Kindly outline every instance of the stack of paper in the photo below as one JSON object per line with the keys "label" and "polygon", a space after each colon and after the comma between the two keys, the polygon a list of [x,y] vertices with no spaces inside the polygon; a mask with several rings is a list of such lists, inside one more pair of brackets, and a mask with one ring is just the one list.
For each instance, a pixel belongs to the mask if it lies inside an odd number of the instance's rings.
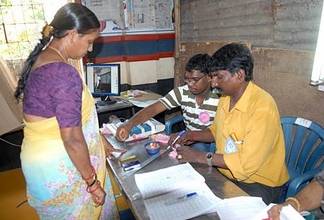
{"label": "stack of paper", "polygon": [[215,210],[217,204],[221,199],[215,196],[205,183],[205,179],[195,170],[192,167],[189,163],[186,163],[155,171],[141,174],[136,174],[135,177],[136,184],[140,191],[143,197],[145,206],[151,220],[180,219],[187,219],[208,213]]}
{"label": "stack of paper", "polygon": [[236,220],[238,219],[243,220],[250,220],[254,218],[256,214],[263,210],[267,207],[265,203],[263,202],[262,198],[258,197],[243,196],[241,197],[237,197],[221,200],[223,201],[219,202],[216,208],[218,214],[221,220]]}
{"label": "stack of paper", "polygon": [[[261,220],[268,219],[267,211],[275,204],[271,204],[267,206],[260,197],[255,197],[244,196],[240,197],[236,197],[222,200],[217,205],[216,209],[219,216],[221,220],[238,220],[236,219],[245,220]],[[282,208],[280,215],[280,220],[303,220],[304,218],[293,208],[289,205]]]}
{"label": "stack of paper", "polygon": [[[280,212],[280,220],[305,220],[301,214],[295,210],[292,206],[288,205],[283,207]],[[256,215],[253,219],[254,220],[258,220],[267,219],[268,217],[267,211],[275,204],[270,204],[263,210]]]}

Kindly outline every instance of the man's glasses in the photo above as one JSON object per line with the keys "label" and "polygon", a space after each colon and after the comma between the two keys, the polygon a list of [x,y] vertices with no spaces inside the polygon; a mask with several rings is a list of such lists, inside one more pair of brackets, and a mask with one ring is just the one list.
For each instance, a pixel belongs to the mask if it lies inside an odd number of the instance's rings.
{"label": "man's glasses", "polygon": [[199,77],[185,78],[184,81],[186,84],[195,84],[200,81],[200,80],[206,76],[208,75],[203,75],[205,76]]}

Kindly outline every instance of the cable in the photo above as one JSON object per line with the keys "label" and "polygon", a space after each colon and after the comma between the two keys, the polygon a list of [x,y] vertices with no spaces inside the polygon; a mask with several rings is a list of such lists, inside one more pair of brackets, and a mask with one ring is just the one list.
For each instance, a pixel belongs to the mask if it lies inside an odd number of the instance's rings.
{"label": "cable", "polygon": [[8,141],[2,138],[0,138],[0,140],[6,143],[16,147],[21,147],[21,145],[15,144]]}
{"label": "cable", "polygon": [[28,202],[28,200],[25,200],[21,202],[15,207],[18,208],[22,205]]}

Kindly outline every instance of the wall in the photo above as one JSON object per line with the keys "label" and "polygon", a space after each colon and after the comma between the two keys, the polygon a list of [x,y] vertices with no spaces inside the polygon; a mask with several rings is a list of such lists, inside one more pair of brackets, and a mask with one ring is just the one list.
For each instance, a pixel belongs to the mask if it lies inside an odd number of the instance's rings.
{"label": "wall", "polygon": [[248,42],[255,58],[255,81],[273,95],[278,104],[281,115],[294,115],[317,121],[324,126],[324,114],[323,110],[324,102],[324,93],[309,85],[314,53],[319,25],[322,1],[317,0],[226,0],[180,0],[180,32],[179,55],[176,59],[176,83],[181,82],[182,76],[181,71],[188,57],[198,52],[206,52],[210,54],[226,43],[235,41]]}
{"label": "wall", "polygon": [[255,46],[305,50],[314,50],[315,48],[323,0],[216,0],[181,0],[181,41],[195,41],[214,40],[239,41],[243,40],[251,42]]}
{"label": "wall", "polygon": [[[169,79],[173,81],[174,73],[174,44],[175,34],[172,32],[168,33],[133,34],[109,36],[102,36],[94,42],[94,51],[85,60],[85,62],[98,63],[121,63],[121,80],[122,84],[127,85],[131,88],[139,85],[156,83],[160,80]],[[173,87],[172,85],[169,89]]]}

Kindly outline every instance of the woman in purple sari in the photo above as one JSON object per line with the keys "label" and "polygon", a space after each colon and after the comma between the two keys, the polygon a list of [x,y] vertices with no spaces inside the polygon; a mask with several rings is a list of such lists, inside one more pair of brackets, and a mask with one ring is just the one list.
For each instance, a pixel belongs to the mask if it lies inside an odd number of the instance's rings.
{"label": "woman in purple sari", "polygon": [[92,44],[99,34],[99,22],[94,13],[84,6],[76,3],[69,3],[58,10],[52,22],[44,27],[40,41],[36,46],[27,59],[19,81],[15,96],[18,100],[23,94],[23,107],[25,127],[21,156],[22,169],[27,183],[27,192],[29,204],[35,208],[41,219],[117,219],[118,216],[109,178],[106,169],[106,157],[105,152],[111,152],[112,148],[100,134],[95,106],[91,94],[76,69],[67,63],[67,59],[81,59],[87,52],[92,50]]}

